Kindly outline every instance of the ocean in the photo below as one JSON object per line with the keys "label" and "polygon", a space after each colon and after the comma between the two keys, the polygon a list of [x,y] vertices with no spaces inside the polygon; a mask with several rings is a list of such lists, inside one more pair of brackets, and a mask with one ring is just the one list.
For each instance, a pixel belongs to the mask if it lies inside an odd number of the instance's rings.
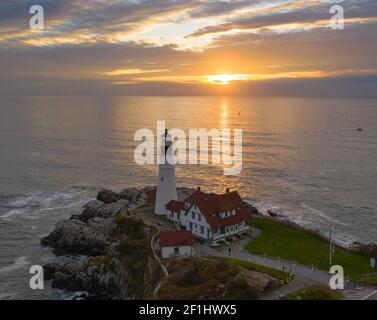
{"label": "ocean", "polygon": [[291,220],[327,235],[331,228],[337,242],[346,246],[353,241],[377,242],[377,199],[376,192],[377,170],[377,100],[367,99],[307,98],[193,97],[0,97],[0,299],[63,299],[71,297],[68,293],[52,290],[47,283],[44,290],[30,290],[29,285],[29,267],[34,264],[43,264],[55,258],[50,249],[40,248],[40,238],[52,231],[57,221],[79,212],[83,204],[95,197],[98,190],[104,187],[116,190],[156,184],[157,165],[136,165],[133,152],[139,143],[134,141],[134,134],[138,129],[147,128],[156,133],[156,122],[164,119],[168,128],[182,128],[186,133],[190,129],[243,129],[243,159],[241,175],[224,176],[222,165],[177,165],[177,185],[192,187],[200,186],[207,191],[224,192],[227,187],[237,191],[265,213],[270,209],[278,211]]}

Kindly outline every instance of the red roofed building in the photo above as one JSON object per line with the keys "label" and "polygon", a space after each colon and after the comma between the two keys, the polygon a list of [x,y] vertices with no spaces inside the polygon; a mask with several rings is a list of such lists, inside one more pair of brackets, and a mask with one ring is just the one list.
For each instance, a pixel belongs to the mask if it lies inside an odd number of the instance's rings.
{"label": "red roofed building", "polygon": [[182,202],[172,200],[165,206],[169,212],[168,218],[179,223],[183,227],[197,237],[214,242],[221,240],[230,236],[247,232],[249,229],[247,222],[250,218],[250,213],[237,191],[230,192],[228,188],[226,193],[219,195],[212,193],[205,193],[199,189],[190,195]]}
{"label": "red roofed building", "polygon": [[156,192],[157,190],[158,189],[154,188],[148,191],[147,192],[147,200],[149,203],[154,205],[156,200]]}
{"label": "red roofed building", "polygon": [[162,258],[170,258],[168,257],[179,255],[179,256],[190,255],[192,254],[192,244],[193,242],[192,237],[192,233],[189,231],[178,230],[180,231],[161,231],[159,235],[160,240],[159,241],[161,250],[161,254]]}
{"label": "red roofed building", "polygon": [[178,222],[180,222],[180,215],[181,213],[184,209],[184,204],[181,202],[175,200],[171,200],[166,206],[166,208],[170,213],[168,217],[171,220]]}

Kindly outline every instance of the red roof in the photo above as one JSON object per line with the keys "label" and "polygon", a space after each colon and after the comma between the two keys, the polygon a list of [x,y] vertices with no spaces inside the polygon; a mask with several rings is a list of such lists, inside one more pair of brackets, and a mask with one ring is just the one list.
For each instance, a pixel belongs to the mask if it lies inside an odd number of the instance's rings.
{"label": "red roof", "polygon": [[190,195],[183,201],[190,204],[192,204],[198,200],[209,194],[207,194],[199,190],[197,190]]}
{"label": "red roof", "polygon": [[250,214],[247,208],[243,207],[236,209],[236,214],[223,218],[220,216],[218,211],[216,211],[216,202],[209,200],[201,199],[196,203],[201,212],[205,217],[208,223],[211,227],[218,228],[227,226],[242,222],[242,221],[251,219]]}
{"label": "red roof", "polygon": [[170,212],[171,211],[179,213],[184,209],[184,204],[181,202],[175,200],[171,200],[166,206],[166,210],[167,208]]}
{"label": "red roof", "polygon": [[218,212],[223,212],[239,208],[245,206],[240,196],[237,191],[235,191],[219,195],[212,193],[208,194],[201,191],[196,191],[189,196],[183,201],[190,204],[196,203],[198,201],[203,199],[213,201],[215,202],[216,210]]}
{"label": "red roof", "polygon": [[155,204],[156,196],[157,189],[155,188],[150,190],[147,193],[147,197],[148,201],[152,203],[153,204]]}
{"label": "red roof", "polygon": [[191,246],[193,242],[192,239],[192,235],[191,231],[186,231],[180,230],[178,231],[161,231],[159,235],[160,239],[160,247],[165,247],[184,246]]}
{"label": "red roof", "polygon": [[[208,194],[200,191],[196,191],[184,200],[186,202],[191,204],[195,203],[197,205],[211,227],[219,228],[231,225],[250,219],[250,214],[249,210],[245,207],[244,203],[237,191],[229,192],[219,195],[212,193]],[[221,212],[236,210],[236,214],[234,215],[223,218],[220,215]]]}

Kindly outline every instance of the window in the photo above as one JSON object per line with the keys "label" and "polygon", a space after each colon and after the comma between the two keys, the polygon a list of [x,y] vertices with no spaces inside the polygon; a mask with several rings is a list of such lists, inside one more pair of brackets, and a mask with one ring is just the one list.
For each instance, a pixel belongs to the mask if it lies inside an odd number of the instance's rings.
{"label": "window", "polygon": [[174,254],[179,254],[179,247],[174,247]]}
{"label": "window", "polygon": [[191,221],[189,224],[189,229],[192,230],[193,229],[193,225]]}
{"label": "window", "polygon": [[192,212],[192,219],[195,220],[195,212]]}
{"label": "window", "polygon": [[162,176],[161,179],[162,182],[164,180]]}
{"label": "window", "polygon": [[201,216],[202,215],[198,214],[198,220],[201,221]]}
{"label": "window", "polygon": [[201,234],[205,235],[204,234],[205,231],[203,226],[201,226]]}

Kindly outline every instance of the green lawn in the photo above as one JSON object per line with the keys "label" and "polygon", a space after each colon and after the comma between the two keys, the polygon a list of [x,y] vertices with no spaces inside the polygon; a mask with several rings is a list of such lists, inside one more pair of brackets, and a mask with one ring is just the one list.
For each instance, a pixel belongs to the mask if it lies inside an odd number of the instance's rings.
{"label": "green lawn", "polygon": [[[317,268],[329,271],[329,242],[317,235],[299,228],[290,223],[280,222],[266,218],[254,218],[252,221],[252,226],[262,231],[261,235],[247,244],[246,248],[249,252],[260,255],[264,255],[275,258],[279,257],[290,261],[294,260],[301,264],[310,266],[313,265]],[[340,265],[344,268],[345,276],[349,276],[352,280],[363,281],[370,283],[377,283],[377,274],[365,278],[361,275],[373,272],[369,265],[369,258],[360,254],[354,253],[346,250],[340,247],[336,247],[333,257],[333,265]]]}
{"label": "green lawn", "polygon": [[318,285],[319,286],[314,286],[302,289],[294,292],[286,296],[287,301],[288,300],[340,300],[344,297],[340,291],[336,291],[332,290],[329,288],[324,286]]}
{"label": "green lawn", "polygon": [[262,273],[269,275],[274,278],[279,280],[286,281],[288,280],[289,274],[280,270],[263,266],[249,262],[248,261],[231,258],[217,258],[222,260],[231,265],[239,266],[250,270]]}

